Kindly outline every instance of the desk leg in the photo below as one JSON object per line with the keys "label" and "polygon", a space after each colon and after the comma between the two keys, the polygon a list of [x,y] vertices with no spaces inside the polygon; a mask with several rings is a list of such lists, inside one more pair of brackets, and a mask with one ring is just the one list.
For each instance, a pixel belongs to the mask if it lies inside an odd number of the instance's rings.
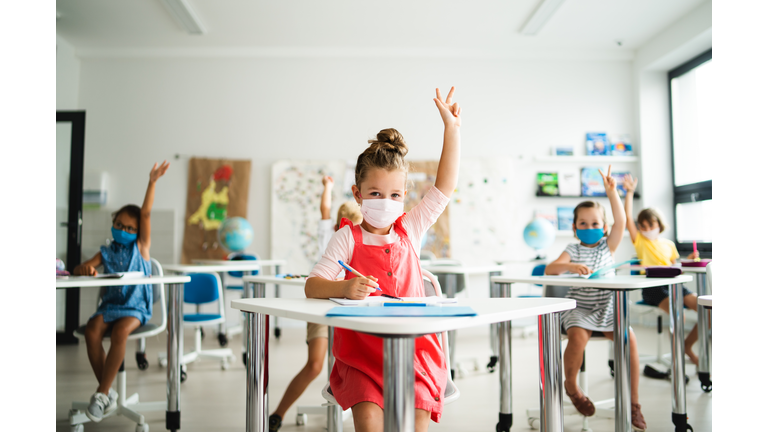
{"label": "desk leg", "polygon": [[540,379],[539,383],[540,395],[540,431],[545,432],[562,432],[564,424],[563,397],[563,379],[562,358],[560,338],[560,313],[555,313],[540,315],[538,319],[539,335],[538,343],[540,366]]}
{"label": "desk leg", "polygon": [[[340,405],[331,405],[327,407],[327,432],[341,432],[343,427],[343,411]],[[334,328],[329,326],[328,329],[328,350],[327,373],[328,379],[330,382],[330,377],[335,360],[332,350],[333,342]]]}
{"label": "desk leg", "polygon": [[670,316],[669,320],[672,358],[671,373],[672,382],[673,386],[672,391],[672,418],[676,432],[685,432],[687,427],[686,401],[685,384],[685,373],[683,311],[683,284],[675,284],[669,286],[670,299]]}
{"label": "desk leg", "polygon": [[[275,337],[279,339],[281,335],[281,329],[280,329],[277,316],[275,316],[274,319],[274,333]],[[280,285],[276,284],[275,285],[275,298],[280,298]],[[276,264],[275,269],[275,274],[279,274],[280,272],[280,266]]]}
{"label": "desk leg", "polygon": [[166,429],[176,431],[180,429],[180,386],[181,358],[183,351],[182,298],[182,294],[183,284],[169,284],[169,297],[167,327],[168,328],[167,351],[167,396]]}
{"label": "desk leg", "polygon": [[[499,323],[490,324],[490,338],[492,355],[489,362],[486,367],[491,373],[495,371],[495,368],[499,358],[499,334],[498,336]],[[499,285],[492,282],[490,282],[490,298],[499,298]],[[501,275],[501,272],[490,272],[488,278]]]}
{"label": "desk leg", "polygon": [[[262,283],[244,283],[244,297],[248,298],[250,293],[249,286],[253,289],[252,298],[265,298],[266,284]],[[250,330],[248,325],[245,325],[242,332],[243,338],[243,362],[247,367],[247,343],[250,338],[249,331]],[[245,315],[247,316],[247,312]]]}
{"label": "desk leg", "polygon": [[615,432],[631,432],[631,396],[629,339],[628,292],[623,290],[617,290],[614,294],[614,338],[613,342],[614,352],[614,376],[615,398]]}
{"label": "desk leg", "polygon": [[[222,347],[226,346],[227,342],[227,328],[226,313],[224,313],[225,318],[223,322],[219,324],[219,332],[218,336],[220,343]],[[218,272],[222,286],[222,299],[226,309],[226,286],[224,282],[225,280],[225,272]]]}
{"label": "desk leg", "polygon": [[268,370],[268,364],[269,316],[264,314],[246,312],[245,324],[249,336],[247,340],[246,389],[246,432],[268,432],[268,426]]}
{"label": "desk leg", "polygon": [[[498,336],[496,341],[499,364],[500,394],[499,419],[496,429],[497,432],[509,432],[513,423],[512,408],[512,375],[511,352],[512,321],[507,321],[496,324]],[[498,284],[498,297],[507,298],[511,296],[511,284],[507,283],[503,284]]]}
{"label": "desk leg", "polygon": [[[712,383],[710,374],[711,370],[711,348],[709,336],[709,326],[708,313],[712,311],[705,309],[702,305],[698,305],[697,309],[698,321],[698,333],[699,353],[698,374],[702,390],[708,392],[712,392]],[[706,274],[701,273],[697,273],[697,292],[698,296],[707,295],[711,293],[706,281]]]}
{"label": "desk leg", "polygon": [[413,432],[415,428],[415,410],[414,367],[413,363],[415,340],[409,337],[385,337],[384,342],[384,428],[385,432]]}
{"label": "desk leg", "polygon": [[[448,332],[448,341],[450,349],[450,352],[451,378],[455,380],[455,371],[456,365],[455,361],[456,343],[456,330],[452,330]],[[455,298],[457,288],[458,274],[446,274],[446,289],[445,293],[447,298]]]}

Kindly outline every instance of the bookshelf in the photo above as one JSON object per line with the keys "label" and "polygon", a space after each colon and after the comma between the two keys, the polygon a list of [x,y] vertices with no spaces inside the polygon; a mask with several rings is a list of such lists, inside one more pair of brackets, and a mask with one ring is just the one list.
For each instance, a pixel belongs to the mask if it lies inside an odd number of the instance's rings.
{"label": "bookshelf", "polygon": [[540,162],[559,162],[582,163],[597,163],[601,164],[624,163],[635,163],[639,162],[639,156],[588,156],[584,155],[570,156],[549,156],[535,156],[533,161]]}

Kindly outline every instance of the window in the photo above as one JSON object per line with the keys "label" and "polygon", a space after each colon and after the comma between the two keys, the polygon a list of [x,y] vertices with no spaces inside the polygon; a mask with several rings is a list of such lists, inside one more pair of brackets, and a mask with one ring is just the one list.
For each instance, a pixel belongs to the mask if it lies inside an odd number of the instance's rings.
{"label": "window", "polygon": [[670,120],[672,149],[674,200],[674,222],[677,246],[682,257],[693,251],[693,241],[697,241],[697,247],[703,257],[711,257],[712,241],[710,212],[712,207],[712,151],[716,145],[712,141],[711,125],[713,124],[713,113],[712,92],[714,88],[713,74],[712,50],[702,54],[669,72]]}

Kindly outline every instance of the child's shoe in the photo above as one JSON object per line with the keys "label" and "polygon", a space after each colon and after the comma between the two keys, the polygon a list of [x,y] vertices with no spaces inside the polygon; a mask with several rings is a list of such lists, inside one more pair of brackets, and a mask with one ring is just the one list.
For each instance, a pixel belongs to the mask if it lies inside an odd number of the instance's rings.
{"label": "child's shoe", "polygon": [[114,390],[115,389],[110,388],[108,396],[109,400],[109,406],[107,406],[104,412],[104,416],[109,414],[117,408],[118,393]]}
{"label": "child's shoe", "polygon": [[[91,398],[90,403],[85,412],[86,416],[92,421],[97,423],[100,422],[105,414],[106,409],[110,406],[110,400],[108,396],[100,392],[96,392]],[[112,410],[115,408],[111,408]]]}
{"label": "child's shoe", "polygon": [[268,423],[269,431],[270,432],[277,432],[281,426],[282,422],[282,421],[281,417],[275,414],[274,414],[269,417]]}
{"label": "child's shoe", "polygon": [[641,411],[641,405],[638,403],[632,403],[631,408],[632,430],[638,432],[644,432],[647,428],[643,415]]}

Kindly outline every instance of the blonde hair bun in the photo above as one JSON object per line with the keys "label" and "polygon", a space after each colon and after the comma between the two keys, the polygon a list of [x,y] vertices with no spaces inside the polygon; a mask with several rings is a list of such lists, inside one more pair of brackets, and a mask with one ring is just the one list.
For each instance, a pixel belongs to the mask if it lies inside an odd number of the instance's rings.
{"label": "blonde hair bun", "polygon": [[375,140],[367,140],[371,144],[370,148],[374,151],[392,151],[397,153],[404,158],[408,152],[408,147],[401,133],[392,127],[387,129],[384,129],[379,132]]}

